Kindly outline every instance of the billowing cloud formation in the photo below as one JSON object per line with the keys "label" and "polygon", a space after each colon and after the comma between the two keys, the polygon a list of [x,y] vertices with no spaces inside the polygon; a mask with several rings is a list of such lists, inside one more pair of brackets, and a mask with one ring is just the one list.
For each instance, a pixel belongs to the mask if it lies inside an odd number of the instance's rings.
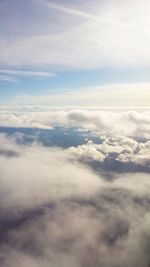
{"label": "billowing cloud formation", "polygon": [[118,112],[117,109],[115,113],[115,111],[87,110],[74,109],[70,110],[53,110],[45,112],[16,112],[0,111],[0,127],[25,127],[46,128],[50,128],[55,126],[72,127],[77,127],[87,129],[100,134],[101,135],[108,135],[113,134],[129,136],[150,137],[150,111],[124,111]]}
{"label": "billowing cloud formation", "polygon": [[100,138],[100,143],[96,144],[89,139],[85,144],[67,149],[47,147],[35,142],[30,145],[21,143],[22,137],[19,133],[10,135],[0,134],[0,265],[4,267],[14,267],[18,266],[27,267],[56,266],[69,267],[110,267],[150,267],[150,216],[149,211],[150,199],[149,195],[150,187],[149,171],[150,172],[149,112],[137,112],[133,111],[118,112],[71,110],[63,111],[55,111],[34,113],[19,113],[1,112],[0,120],[1,126],[26,127],[35,127],[74,126],[89,129]]}
{"label": "billowing cloud formation", "polygon": [[[20,146],[15,144],[15,137],[12,139],[1,135],[0,138],[1,147],[0,154],[0,167],[1,189],[3,194],[1,201],[1,208],[6,209],[9,207],[13,208],[17,206],[25,208],[31,206],[37,205],[48,202],[52,198],[71,195],[77,190],[81,193],[84,194],[88,193],[88,187],[91,192],[91,183],[95,189],[96,189],[99,184],[99,180],[95,174],[79,165],[71,163],[67,153],[60,149],[52,149],[44,148],[36,144],[30,147],[28,146]],[[7,201],[8,194],[11,201]]]}
{"label": "billowing cloud formation", "polygon": [[119,172],[127,172],[131,171],[135,172],[150,172],[150,141],[141,142],[132,138],[127,137],[123,136],[113,136],[109,137],[103,137],[103,141],[102,144],[95,144],[91,141],[88,141],[88,143],[77,147],[72,147],[67,150],[71,153],[73,157],[77,158],[85,162],[91,163],[93,167],[97,169],[101,168],[105,170]]}

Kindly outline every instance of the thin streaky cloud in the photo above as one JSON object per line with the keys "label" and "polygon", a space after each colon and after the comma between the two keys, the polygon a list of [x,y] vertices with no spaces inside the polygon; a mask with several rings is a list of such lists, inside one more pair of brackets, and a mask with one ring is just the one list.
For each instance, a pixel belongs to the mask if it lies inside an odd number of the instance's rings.
{"label": "thin streaky cloud", "polygon": [[17,83],[20,83],[19,80],[16,79],[7,75],[1,75],[0,73],[0,81],[3,82]]}
{"label": "thin streaky cloud", "polygon": [[71,14],[77,16],[91,19],[95,20],[99,20],[100,18],[98,16],[90,14],[86,12],[81,11],[76,9],[74,9],[60,5],[52,3],[49,1],[44,1],[45,5],[46,3],[47,5],[50,9],[52,9],[65,13]]}
{"label": "thin streaky cloud", "polygon": [[20,70],[16,70],[4,69],[0,69],[0,74],[12,75],[19,76],[35,76],[46,77],[50,77],[55,76],[55,74],[47,72],[38,71],[34,71]]}
{"label": "thin streaky cloud", "polygon": [[150,34],[149,31],[148,31],[142,27],[136,26],[132,24],[128,23],[123,23],[119,21],[115,21],[117,22],[107,19],[105,19],[99,16],[91,14],[87,12],[81,11],[77,9],[72,8],[60,5],[52,3],[52,2],[45,0],[42,2],[45,3],[49,8],[63,13],[70,14],[76,16],[93,20],[98,21],[101,23],[105,24],[109,24],[117,27],[118,29],[118,27],[134,31],[142,32],[148,34]]}

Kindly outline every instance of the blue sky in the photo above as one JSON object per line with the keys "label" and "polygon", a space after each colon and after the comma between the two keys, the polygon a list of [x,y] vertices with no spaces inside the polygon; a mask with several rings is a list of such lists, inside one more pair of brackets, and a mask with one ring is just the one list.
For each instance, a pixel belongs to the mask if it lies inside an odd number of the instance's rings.
{"label": "blue sky", "polygon": [[[149,12],[150,4],[148,0],[133,0],[132,3],[128,0],[124,2],[116,0],[102,0],[86,1],[80,0],[76,1],[24,0],[1,0],[0,5],[0,49],[1,53],[0,58],[0,101],[1,105],[20,105],[24,104],[29,105],[60,105],[63,97],[62,105],[88,105],[95,106],[133,105],[148,106],[150,99],[150,80],[149,76],[150,66],[150,32],[149,28],[150,24]],[[79,100],[80,91],[82,96],[82,101]]]}

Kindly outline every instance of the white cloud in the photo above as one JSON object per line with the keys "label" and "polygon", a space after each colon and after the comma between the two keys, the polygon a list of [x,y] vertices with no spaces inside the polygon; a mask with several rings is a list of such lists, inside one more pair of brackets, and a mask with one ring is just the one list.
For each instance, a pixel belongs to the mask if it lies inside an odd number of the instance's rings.
{"label": "white cloud", "polygon": [[19,83],[19,82],[16,78],[8,76],[9,75],[4,75],[0,74],[0,81],[8,82],[13,83]]}
{"label": "white cloud", "polygon": [[143,142],[137,141],[133,138],[131,138],[124,136],[119,136],[113,135],[110,137],[102,137],[102,144],[95,144],[91,141],[89,141],[85,144],[77,147],[70,147],[68,150],[69,155],[78,160],[81,161],[93,164],[93,162],[97,162],[97,166],[93,165],[93,167],[98,168],[106,171],[121,172],[150,172],[150,155],[149,151],[150,147],[150,141]]}
{"label": "white cloud", "polygon": [[112,134],[139,137],[150,138],[150,114],[149,110],[143,111],[141,108],[141,111],[128,110],[124,111],[110,110],[89,110],[75,109],[57,110],[55,110],[43,111],[34,112],[36,111],[25,112],[21,112],[13,111],[15,112],[7,111],[0,111],[0,126],[17,127],[23,127],[50,128],[56,126],[72,127],[76,127],[80,128],[87,129],[99,135],[105,135],[107,136]]}
{"label": "white cloud", "polygon": [[[0,170],[1,168],[0,176],[1,192],[3,192],[1,199],[0,209],[13,209],[16,207],[17,210],[23,209],[37,207],[57,198],[71,197],[82,194],[83,195],[89,195],[103,185],[102,181],[90,170],[77,163],[71,163],[67,153],[61,149],[57,148],[45,148],[36,144],[36,143],[29,147],[24,145],[20,146],[16,144],[16,139],[20,136],[16,136],[8,138],[1,134],[0,139],[1,148],[0,151]],[[71,172],[73,175],[70,176]]]}
{"label": "white cloud", "polygon": [[[131,2],[127,1],[123,3],[119,1],[113,1],[113,5],[110,1],[104,2],[95,1],[92,8],[90,2],[89,5],[92,10],[92,16],[88,8],[88,4],[86,4],[86,11],[80,11],[80,5],[71,9],[69,6],[48,3],[55,11],[56,18],[59,18],[60,12],[58,14],[58,10],[65,13],[60,23],[57,24],[59,31],[54,32],[54,22],[49,23],[49,28],[44,35],[40,34],[28,35],[24,36],[18,35],[16,39],[11,37],[11,43],[8,37],[1,36],[0,45],[1,54],[0,59],[1,64],[14,65],[42,65],[47,64],[59,67],[60,68],[71,68],[75,69],[82,68],[91,68],[117,66],[145,67],[150,65],[150,39],[149,28],[150,22],[148,10],[149,10],[149,0],[140,1],[135,0]],[[68,18],[67,23],[66,22],[67,13],[77,15],[74,22],[72,16]],[[82,18],[82,21],[80,21],[80,14]],[[84,10],[84,4],[81,9]],[[47,6],[45,6],[45,10],[47,11]]]}
{"label": "white cloud", "polygon": [[0,74],[10,75],[15,76],[13,75],[18,76],[30,76],[49,77],[54,76],[54,74],[46,72],[41,71],[37,71],[23,70],[16,70],[4,69],[0,69]]}
{"label": "white cloud", "polygon": [[81,17],[91,19],[98,20],[101,19],[97,16],[95,16],[91,14],[75,9],[70,8],[65,6],[59,5],[61,4],[56,4],[50,1],[45,0],[40,2],[47,5],[46,6],[57,11],[73,15]]}
{"label": "white cloud", "polygon": [[[35,143],[33,146],[20,146],[15,144],[15,138],[9,138],[0,134],[0,144],[6,152],[12,150],[18,153],[9,157],[4,154],[0,154],[0,206],[1,214],[0,218],[1,228],[1,234],[0,251],[1,257],[0,262],[2,266],[13,267],[17,265],[36,267],[45,266],[79,267],[88,266],[103,267],[112,266],[147,267],[149,263],[149,243],[150,239],[149,230],[150,225],[149,206],[149,197],[150,183],[149,174],[140,173],[136,174],[132,173],[124,174],[119,175],[115,173],[116,180],[109,182],[80,163],[72,162],[72,159],[65,150],[47,148],[41,147]],[[118,140],[125,146],[135,147],[131,143],[130,139],[125,138]]]}

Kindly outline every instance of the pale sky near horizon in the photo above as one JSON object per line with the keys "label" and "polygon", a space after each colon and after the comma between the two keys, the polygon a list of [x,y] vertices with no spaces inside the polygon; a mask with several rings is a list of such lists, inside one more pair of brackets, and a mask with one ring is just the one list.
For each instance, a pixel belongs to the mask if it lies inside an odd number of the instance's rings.
{"label": "pale sky near horizon", "polygon": [[67,106],[144,106],[149,106],[150,100],[150,15],[149,17],[150,3],[148,0],[135,0],[131,1],[111,0],[96,0],[90,1],[78,0],[74,1],[44,0],[0,0],[0,7],[0,106],[18,105]]}

